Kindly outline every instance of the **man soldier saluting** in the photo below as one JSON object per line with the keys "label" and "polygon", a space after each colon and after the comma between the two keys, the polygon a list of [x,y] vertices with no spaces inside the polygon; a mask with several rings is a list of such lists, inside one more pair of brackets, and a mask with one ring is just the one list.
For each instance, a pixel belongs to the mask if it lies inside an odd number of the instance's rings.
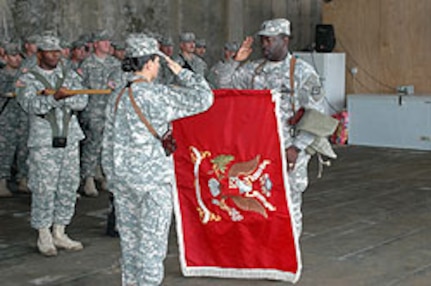
{"label": "man soldier saluting", "polygon": [[[42,254],[48,256],[57,255],[57,248],[63,248],[69,250],[79,250],[84,249],[82,243],[69,238],[65,232],[65,228],[71,221],[74,214],[76,199],[76,191],[79,186],[79,141],[85,138],[74,113],[85,108],[88,100],[88,94],[72,95],[67,90],[82,89],[79,76],[72,70],[65,71],[59,64],[61,56],[60,40],[52,35],[45,35],[39,40],[37,53],[38,63],[25,74],[21,75],[17,84],[19,86],[17,98],[19,103],[28,114],[30,123],[28,143],[29,151],[29,176],[28,185],[32,192],[31,219],[31,226],[39,231],[37,246]],[[39,95],[42,90],[54,90],[51,95]]]}
{"label": "man soldier saluting", "polygon": [[269,89],[281,91],[283,95],[280,103],[282,128],[284,140],[283,144],[287,160],[289,184],[291,191],[292,213],[298,236],[302,231],[302,215],[301,211],[302,195],[308,184],[307,166],[311,156],[306,151],[316,138],[313,134],[306,132],[296,132],[291,120],[300,108],[308,108],[323,112],[324,108],[323,102],[324,96],[318,75],[312,66],[300,59],[296,59],[289,52],[288,48],[290,33],[290,22],[285,18],[264,21],[258,34],[263,54],[263,58],[240,65],[240,62],[244,61],[251,55],[253,38],[248,36],[244,41],[234,57],[236,63],[229,65],[219,77],[220,85],[227,88],[254,89]]}

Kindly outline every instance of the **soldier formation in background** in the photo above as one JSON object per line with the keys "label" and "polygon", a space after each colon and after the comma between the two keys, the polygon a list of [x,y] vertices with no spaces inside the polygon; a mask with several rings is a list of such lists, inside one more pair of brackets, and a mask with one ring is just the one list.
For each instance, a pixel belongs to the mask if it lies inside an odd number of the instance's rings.
{"label": "soldier formation in background", "polygon": [[[0,137],[0,197],[10,197],[19,193],[31,193],[33,199],[32,212],[32,226],[39,231],[38,247],[42,254],[53,255],[57,254],[53,236],[54,232],[49,235],[48,230],[59,224],[65,227],[70,221],[75,200],[82,195],[97,198],[99,191],[109,190],[101,163],[102,141],[104,137],[105,109],[110,97],[109,93],[127,84],[127,74],[122,71],[121,66],[125,56],[126,46],[124,41],[113,40],[107,31],[103,30],[80,36],[70,42],[60,38],[56,33],[49,31],[24,37],[21,42],[0,42],[0,126],[2,130]],[[175,45],[171,36],[156,36],[147,32],[158,40],[158,49],[165,55],[174,59],[181,67],[205,77],[209,77],[209,68],[205,61],[206,43],[205,39],[196,39],[195,34],[191,32],[181,33],[178,38],[179,42],[178,53],[174,55]],[[53,102],[45,102],[51,97],[29,96],[36,89],[47,89],[45,82],[35,79],[34,73],[40,73],[55,90],[53,74],[64,79],[72,76],[81,86],[68,86],[69,89],[86,89],[104,93],[88,95],[84,109],[73,111],[70,119],[70,128],[62,125],[65,111]],[[47,171],[46,166],[57,166],[59,174],[66,171],[71,172],[65,188],[60,187],[68,203],[62,213],[67,213],[66,217],[56,218],[43,212],[47,207],[51,208],[55,206],[53,192],[60,192],[46,181],[40,182],[34,178]],[[53,161],[49,165],[37,166],[38,161],[57,156],[53,152],[58,153],[69,149],[48,148],[53,139],[49,136],[49,131],[57,128],[57,132],[67,129],[67,136],[75,133],[78,126],[86,136],[66,139],[67,144],[79,145],[78,154],[75,148],[67,153],[71,164],[63,167],[60,161]],[[42,54],[54,52],[43,50],[49,37],[55,42],[55,57],[52,61],[58,61],[51,72],[40,67]],[[178,80],[162,57],[159,72],[155,82],[168,85],[179,84]],[[118,236],[115,220],[115,210],[111,194],[110,199],[111,208],[106,233],[112,236]],[[40,116],[41,111],[48,112],[50,108],[56,111],[49,115]],[[79,168],[72,164],[76,159],[77,153]],[[64,100],[64,102],[83,97],[83,95]],[[57,117],[58,126],[54,127],[55,120],[51,116]],[[215,88],[217,84],[211,83],[211,87]],[[75,120],[79,121],[79,126],[75,125]],[[33,106],[35,100],[41,101]],[[80,172],[78,178],[74,173]]]}
{"label": "soldier formation in background", "polygon": [[[174,44],[171,37],[159,37],[131,34],[127,46],[120,41],[114,41],[106,31],[99,31],[90,36],[84,34],[71,43],[61,40],[51,32],[26,37],[21,47],[13,43],[0,43],[0,183],[0,198],[14,195],[9,186],[16,184],[18,193],[32,191],[31,226],[38,231],[37,247],[42,254],[48,256],[57,255],[57,249],[82,250],[84,245],[67,237],[65,229],[73,218],[78,189],[85,196],[96,197],[101,190],[112,191],[116,195],[110,197],[112,211],[109,215],[107,235],[118,236],[113,200],[120,216],[118,228],[122,242],[123,268],[123,283],[139,284],[143,276],[148,283],[159,284],[163,277],[163,260],[166,254],[167,234],[171,217],[172,203],[170,194],[171,182],[161,182],[158,178],[171,171],[157,140],[148,133],[143,142],[136,140],[146,129],[137,122],[129,122],[128,113],[133,112],[117,95],[132,80],[140,79],[140,83],[133,84],[133,93],[157,95],[147,104],[154,105],[153,124],[160,133],[169,127],[169,121],[205,110],[212,104],[210,88],[273,89],[283,92],[281,118],[285,140],[283,144],[286,154],[293,207],[293,214],[299,235],[303,226],[301,210],[302,194],[308,184],[307,166],[311,156],[304,151],[314,137],[306,133],[294,134],[288,121],[299,108],[304,107],[322,110],[323,95],[318,76],[312,67],[301,60],[297,60],[292,88],[289,84],[292,55],[288,51],[291,23],[284,18],[264,22],[259,33],[264,58],[246,62],[251,53],[252,38],[248,36],[241,45],[234,42],[224,43],[222,59],[210,68],[205,61],[206,43],[204,39],[197,40],[193,32],[180,33],[178,54],[174,56]],[[148,241],[140,242],[135,233],[144,232],[143,225],[159,235],[148,236],[155,245],[145,245]],[[136,204],[136,198],[145,200],[150,214],[144,223],[138,219],[141,206]],[[185,112],[176,107],[188,104],[194,107]],[[149,74],[143,73],[145,67],[154,69],[158,71]],[[112,128],[124,137],[112,137]],[[172,89],[170,85],[181,85],[184,89]],[[114,156],[114,151],[126,154],[122,157]],[[154,208],[154,201],[164,204]],[[146,104],[138,102],[142,108],[147,108]],[[110,167],[115,165],[115,174]],[[160,112],[164,109],[172,110],[168,112]],[[171,116],[162,118],[163,113]],[[139,62],[144,55],[145,61]],[[129,161],[120,161],[127,157]]]}

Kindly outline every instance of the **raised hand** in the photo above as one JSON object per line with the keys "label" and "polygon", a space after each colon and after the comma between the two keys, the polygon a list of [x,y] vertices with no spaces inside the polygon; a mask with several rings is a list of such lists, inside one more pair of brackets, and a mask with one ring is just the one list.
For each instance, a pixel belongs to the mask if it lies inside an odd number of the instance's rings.
{"label": "raised hand", "polygon": [[179,73],[182,69],[181,65],[180,65],[169,57],[167,56],[166,55],[164,59],[166,60],[168,66],[172,72],[176,75],[180,74]]}
{"label": "raised hand", "polygon": [[237,61],[243,61],[247,59],[251,54],[253,50],[252,51],[253,38],[250,36],[249,36],[245,38],[240,47],[234,57],[234,60]]}

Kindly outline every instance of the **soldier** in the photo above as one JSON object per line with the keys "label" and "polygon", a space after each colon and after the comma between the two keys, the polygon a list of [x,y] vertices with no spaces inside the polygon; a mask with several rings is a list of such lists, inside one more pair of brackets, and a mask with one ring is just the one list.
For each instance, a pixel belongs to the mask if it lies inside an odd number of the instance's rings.
{"label": "soldier", "polygon": [[173,41],[171,37],[163,37],[160,42],[160,51],[161,51],[166,55],[169,57],[172,57],[174,52],[174,45]]}
{"label": "soldier", "polygon": [[195,54],[199,56],[203,60],[206,53],[206,43],[205,39],[197,39],[195,43]]}
{"label": "soldier", "polygon": [[122,285],[160,285],[163,279],[164,271],[163,262],[167,252],[168,235],[172,214],[173,161],[167,157],[160,141],[149,130],[140,118],[138,111],[148,120],[158,134],[166,133],[168,123],[172,120],[202,112],[208,109],[213,101],[212,92],[203,77],[183,68],[171,59],[166,57],[167,64],[177,77],[183,88],[176,88],[154,83],[160,64],[160,58],[165,56],[158,49],[156,40],[141,34],[130,36],[126,41],[126,58],[128,65],[123,65],[123,69],[133,72],[128,89],[112,97],[107,108],[107,116],[103,146],[103,166],[106,172],[110,189],[114,192],[115,203],[122,255]]}
{"label": "soldier", "polygon": [[85,46],[84,53],[85,51],[84,58],[88,58],[93,51],[93,45],[92,38],[93,38],[91,34],[83,34],[79,36],[78,40],[84,42]]}
{"label": "soldier", "polygon": [[198,56],[194,54],[195,50],[195,34],[190,32],[186,32],[181,34],[179,39],[180,41],[180,51],[178,55],[173,59],[177,62],[183,67],[203,76],[206,76],[207,70],[208,68],[206,63]]}
{"label": "soldier", "polygon": [[[5,46],[5,53],[6,67],[0,70],[0,128],[2,132],[0,135],[0,198],[13,195],[7,187],[7,180],[11,178],[11,169],[13,164],[14,158],[18,151],[18,147],[21,146],[20,140],[26,140],[26,124],[21,124],[26,117],[22,115],[24,112],[18,104],[16,98],[12,97],[14,92],[16,78],[22,58],[21,59],[19,45],[10,43]],[[23,181],[26,177],[26,167],[24,161],[24,166],[18,165],[18,171],[17,178]],[[25,189],[18,188],[19,191],[25,191]]]}
{"label": "soldier", "polygon": [[208,77],[209,82],[211,83],[214,88],[223,88],[225,87],[221,85],[220,80],[221,75],[224,74],[225,70],[229,70],[230,69],[229,65],[235,65],[235,61],[233,59],[239,47],[239,45],[235,42],[227,42],[224,46],[223,54],[223,58],[213,66],[210,70]]}
{"label": "soldier", "polygon": [[[21,89],[17,98],[19,103],[29,116],[30,130],[28,142],[29,150],[29,187],[32,191],[31,226],[39,231],[37,246],[40,253],[46,256],[57,256],[57,247],[75,251],[83,249],[82,243],[69,238],[64,229],[70,222],[74,214],[76,199],[76,191],[79,186],[79,142],[84,136],[75,114],[78,110],[83,110],[87,103],[88,96],[84,94],[74,96],[67,93],[68,89],[82,89],[79,76],[73,71],[66,71],[58,64],[61,58],[61,50],[60,41],[57,37],[50,35],[43,35],[38,44],[38,64],[20,77],[18,83]],[[47,89],[55,90],[52,95],[38,95],[38,92]],[[50,229],[52,225],[52,234]]]}
{"label": "soldier", "polygon": [[61,43],[62,51],[61,49],[62,56],[63,58],[68,60],[70,56],[71,44],[67,40],[63,39],[62,38]]}
{"label": "soldier", "polygon": [[4,50],[5,43],[1,41],[0,42],[0,69],[2,69],[6,66],[5,53],[5,48]]}
{"label": "soldier", "polygon": [[[102,171],[100,166],[101,146],[102,141],[105,117],[105,109],[109,96],[104,94],[100,95],[91,95],[87,106],[81,114],[81,121],[87,138],[82,142],[81,157],[81,176],[84,184],[83,188],[84,192],[87,196],[97,196],[98,192],[96,188],[95,179],[101,182],[102,188],[106,188]],[[117,73],[115,72],[121,68],[121,63],[115,58],[109,54],[111,45],[110,40],[110,36],[107,31],[101,31],[96,33],[93,39],[94,52],[87,58],[83,62],[81,66],[83,81],[83,85],[90,89],[106,89],[113,88],[113,84],[110,83],[110,76]]]}
{"label": "soldier", "polygon": [[40,39],[40,35],[31,35],[26,38],[25,37],[23,48],[23,60],[20,67],[21,73],[25,73],[28,70],[37,65],[37,59],[36,55],[37,51],[37,43]]}
{"label": "soldier", "polygon": [[[175,77],[163,59],[161,59],[161,62],[158,74],[158,78],[155,80],[159,83],[164,84],[170,84],[174,82]],[[160,41],[160,51],[169,57],[173,57],[172,56],[174,52],[174,45],[173,41],[171,37],[162,37]]]}
{"label": "soldier", "polygon": [[111,44],[113,45],[114,51],[113,56],[119,60],[121,63],[124,58],[125,52],[125,47],[124,43],[120,42],[121,41],[117,41]]}
{"label": "soldier", "polygon": [[[305,150],[313,142],[316,137],[312,134],[305,132],[296,133],[289,121],[301,107],[312,108],[324,112],[324,96],[319,77],[312,66],[300,59],[297,60],[294,70],[294,87],[290,87],[290,68],[292,56],[288,51],[288,46],[290,34],[290,22],[285,19],[274,19],[263,22],[259,32],[260,40],[264,58],[253,61],[240,65],[240,61],[245,61],[250,55],[252,51],[251,46],[253,41],[253,37],[247,37],[242,44],[234,58],[236,63],[230,66],[230,71],[226,71],[220,78],[220,86],[244,89],[273,89],[281,91],[283,95],[281,99],[281,119],[283,131],[285,153],[287,161],[289,183],[291,192],[292,210],[298,236],[302,230],[302,215],[301,211],[302,195],[308,184],[307,168],[310,156]],[[287,91],[292,89],[293,89],[293,97]]]}
{"label": "soldier", "polygon": [[80,69],[82,62],[85,58],[86,53],[85,50],[85,44],[82,40],[77,40],[71,43],[71,54],[69,62],[69,68],[77,72],[79,74],[83,72]]}

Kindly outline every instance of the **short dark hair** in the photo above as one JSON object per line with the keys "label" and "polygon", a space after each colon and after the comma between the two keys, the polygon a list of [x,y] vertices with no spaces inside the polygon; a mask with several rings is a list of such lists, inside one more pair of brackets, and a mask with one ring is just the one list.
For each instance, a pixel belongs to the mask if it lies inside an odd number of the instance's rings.
{"label": "short dark hair", "polygon": [[155,54],[150,54],[152,55],[147,55],[139,57],[125,57],[123,61],[122,62],[122,70],[126,72],[133,72],[140,71],[147,62],[154,59],[159,56]]}

